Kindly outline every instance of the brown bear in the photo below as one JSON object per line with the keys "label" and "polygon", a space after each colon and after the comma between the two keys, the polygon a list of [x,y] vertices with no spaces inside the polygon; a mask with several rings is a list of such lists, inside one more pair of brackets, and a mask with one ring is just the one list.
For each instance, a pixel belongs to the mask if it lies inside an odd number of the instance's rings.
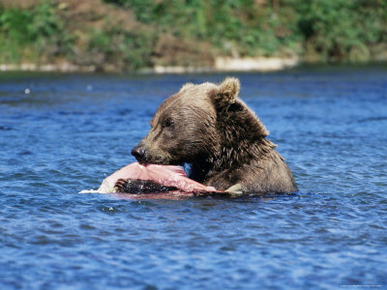
{"label": "brown bear", "polygon": [[138,145],[133,148],[132,153],[140,163],[149,163],[169,165],[181,165],[185,163],[191,164],[190,178],[203,184],[212,186],[219,190],[225,190],[236,185],[245,193],[285,193],[297,191],[297,187],[291,172],[284,160],[275,149],[276,145],[267,139],[269,132],[253,112],[238,96],[240,89],[240,81],[235,78],[226,78],[220,85],[205,83],[198,85],[189,83],[183,86],[179,92],[164,101],[159,107],[150,123],[151,129],[148,134]]}

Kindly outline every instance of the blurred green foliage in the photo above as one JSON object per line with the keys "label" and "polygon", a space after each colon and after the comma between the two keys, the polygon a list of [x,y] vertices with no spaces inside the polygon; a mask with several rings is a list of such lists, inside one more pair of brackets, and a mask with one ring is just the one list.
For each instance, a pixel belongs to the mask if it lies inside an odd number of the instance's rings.
{"label": "blurred green foliage", "polygon": [[299,2],[292,0],[300,5],[293,5],[298,14],[298,22],[299,32],[309,47],[321,56],[323,60],[340,59],[346,58],[355,61],[368,60],[370,52],[368,49],[374,45],[386,43],[387,39],[387,1],[381,0],[315,0]]}
{"label": "blurred green foliage", "polygon": [[208,41],[222,52],[227,54],[250,55],[275,55],[280,53],[289,46],[293,49],[302,38],[296,33],[297,27],[295,20],[296,16],[295,12],[287,7],[279,7],[278,11],[274,11],[271,5],[257,5],[255,0],[166,0],[162,1],[146,0],[106,0],[106,2],[114,3],[128,9],[133,9],[139,21],[148,25],[153,25],[159,34],[168,32],[177,37],[198,39],[200,41]]}
{"label": "blurred green foliage", "polygon": [[268,56],[302,52],[317,57],[317,61],[347,60],[360,61],[369,59],[371,54],[370,47],[380,44],[385,44],[387,40],[387,1],[383,0],[272,0],[263,1],[245,0],[106,0],[106,1],[135,11],[138,20],[149,25],[154,25],[160,33],[168,31],[179,37],[189,37],[209,41],[223,53],[243,55],[264,55]]}
{"label": "blurred green foliage", "polygon": [[65,55],[70,52],[74,38],[66,34],[65,25],[58,16],[56,12],[55,7],[51,2],[42,2],[41,4],[29,9],[18,9],[16,8],[6,9],[0,5],[0,61],[7,63],[16,63],[26,59],[30,61],[40,62],[44,57],[49,59],[61,55]]}
{"label": "blurred green foliage", "polygon": [[[60,4],[47,0],[41,0],[40,4],[28,9],[0,6],[0,63],[17,63],[22,61],[47,62],[56,58],[62,58],[81,64],[83,59],[88,59],[88,64],[101,65],[111,63],[121,70],[132,70],[152,66],[155,62],[155,58],[164,58],[164,63],[168,62],[166,54],[178,54],[180,49],[190,53],[203,53],[203,48],[195,50],[187,46],[207,44],[201,47],[210,47],[210,56],[285,56],[296,55],[303,56],[306,61],[366,61],[378,58],[387,59],[387,1],[383,0],[201,0],[101,0],[98,5],[115,7],[114,11],[132,11],[138,24],[133,26],[106,25],[114,15],[107,13],[95,29],[83,28],[84,22],[75,31],[71,16],[63,19],[68,11],[61,11]],[[165,43],[171,40],[177,42],[165,48]],[[180,58],[173,58],[175,63]]]}
{"label": "blurred green foliage", "polygon": [[97,65],[98,69],[103,70],[103,66],[107,63],[114,64],[119,71],[134,71],[142,68],[151,66],[152,42],[153,38],[151,33],[140,31],[124,31],[116,27],[105,30],[98,30],[91,33],[87,49],[92,53],[102,55],[103,59]]}

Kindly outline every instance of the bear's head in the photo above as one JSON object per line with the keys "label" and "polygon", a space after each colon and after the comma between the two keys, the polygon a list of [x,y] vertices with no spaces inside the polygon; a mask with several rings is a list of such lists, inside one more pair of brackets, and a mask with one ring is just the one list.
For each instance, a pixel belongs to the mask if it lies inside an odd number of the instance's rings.
{"label": "bear's head", "polygon": [[211,158],[224,152],[224,148],[232,147],[236,149],[242,145],[264,137],[269,134],[266,129],[255,115],[238,96],[240,89],[240,81],[235,78],[226,78],[220,85],[205,83],[198,85],[189,83],[183,86],[179,92],[164,101],[159,107],[150,123],[151,129],[148,134],[138,145],[133,148],[132,153],[140,163],[149,163],[169,165],[180,165],[184,163],[192,163]]}

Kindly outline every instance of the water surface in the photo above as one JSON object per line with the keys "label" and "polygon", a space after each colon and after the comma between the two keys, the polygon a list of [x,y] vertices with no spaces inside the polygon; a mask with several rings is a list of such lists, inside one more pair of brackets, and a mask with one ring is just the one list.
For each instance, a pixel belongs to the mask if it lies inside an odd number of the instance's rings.
{"label": "water surface", "polygon": [[242,85],[241,96],[256,113],[271,132],[270,139],[278,145],[278,151],[286,158],[301,191],[293,195],[263,198],[253,197],[230,200],[207,198],[191,198],[183,200],[127,200],[104,194],[77,194],[82,189],[97,188],[103,179],[117,169],[134,161],[130,151],[149,130],[149,121],[162,100],[174,93],[186,82],[221,81],[226,75],[181,75],[143,76],[70,74],[0,73],[0,288],[55,289],[61,288],[84,289],[128,288],[139,289],[285,289],[329,289],[347,285],[377,286],[382,288],[387,286],[386,190],[387,96],[387,70],[385,66],[359,67],[307,67],[284,72],[265,74],[228,74],[239,77]]}

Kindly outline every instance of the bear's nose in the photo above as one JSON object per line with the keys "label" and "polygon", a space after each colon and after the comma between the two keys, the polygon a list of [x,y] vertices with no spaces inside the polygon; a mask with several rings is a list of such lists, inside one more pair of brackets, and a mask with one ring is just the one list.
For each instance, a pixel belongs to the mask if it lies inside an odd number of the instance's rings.
{"label": "bear's nose", "polygon": [[144,163],[145,159],[146,151],[144,147],[140,146],[135,146],[131,152],[134,157],[141,163]]}

